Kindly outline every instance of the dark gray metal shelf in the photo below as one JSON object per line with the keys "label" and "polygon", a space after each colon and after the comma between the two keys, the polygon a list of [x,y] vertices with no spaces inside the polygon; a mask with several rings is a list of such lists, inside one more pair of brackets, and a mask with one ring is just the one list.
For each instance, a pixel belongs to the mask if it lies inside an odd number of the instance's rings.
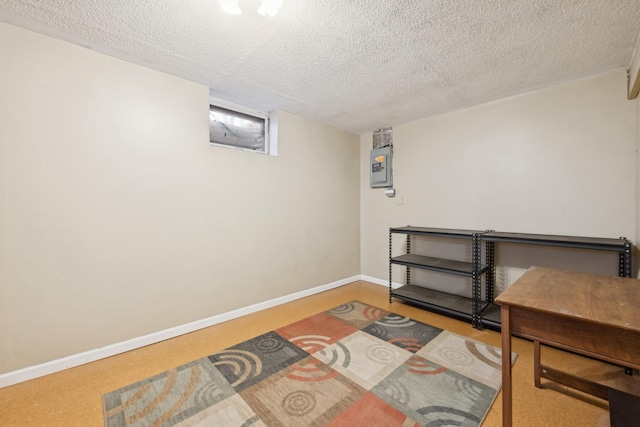
{"label": "dark gray metal shelf", "polygon": [[437,313],[456,318],[460,320],[468,321],[472,321],[472,309],[473,301],[469,298],[438,291],[415,285],[406,285],[392,291],[391,296],[405,301]]}
{"label": "dark gray metal shelf", "polygon": [[501,232],[490,231],[482,234],[482,239],[486,241],[531,244],[587,249],[619,252],[624,251],[629,242],[624,238],[617,239],[571,236],[519,233]]}
{"label": "dark gray metal shelf", "polygon": [[[479,322],[481,285],[481,274],[489,272],[489,265],[480,265],[480,236],[483,231],[475,230],[432,228],[407,226],[389,229],[389,302],[394,297],[434,312],[458,319],[468,321],[475,327],[481,327]],[[415,254],[411,254],[411,240],[413,236],[450,238],[467,240],[470,244],[472,255],[472,262],[460,261]],[[414,268],[461,276],[469,278],[471,282],[471,298],[455,295],[421,286],[411,284],[411,272]],[[392,287],[392,268],[394,264],[406,267],[406,285],[394,291]],[[398,256],[392,256],[392,234],[406,234],[406,253]]]}
{"label": "dark gray metal shelf", "polygon": [[[609,238],[536,234],[488,231],[481,235],[481,239],[486,242],[488,258],[492,258],[487,260],[490,270],[489,276],[495,276],[495,266],[493,255],[495,243],[508,243],[557,247],[601,251],[613,251],[619,253],[619,277],[631,277],[632,247],[630,241],[623,237],[617,239]],[[482,309],[479,315],[479,324],[493,329],[500,330],[501,326],[500,308],[495,304],[492,291],[487,303]],[[495,277],[490,281],[495,284]]]}
{"label": "dark gray metal shelf", "polygon": [[[432,311],[462,320],[470,320],[473,327],[480,329],[484,327],[500,331],[501,326],[500,307],[494,303],[495,265],[495,244],[499,242],[618,252],[619,256],[619,277],[631,277],[632,265],[632,243],[625,238],[605,238],[504,232],[406,226],[389,228],[389,302],[395,297]],[[467,262],[420,255],[411,253],[411,236],[468,239],[471,246],[472,258],[471,262]],[[471,298],[462,297],[411,284],[411,271],[415,268],[468,277],[471,279]],[[394,264],[406,267],[406,285],[396,290],[392,290],[392,268]],[[392,256],[392,234],[406,234],[406,253],[398,256]],[[481,301],[481,275],[486,273],[485,290],[486,301]],[[485,265],[481,264],[481,249],[484,240],[486,253]]]}
{"label": "dark gray metal shelf", "polygon": [[[469,262],[458,261],[440,258],[426,256],[413,254],[406,254],[391,258],[390,262],[393,264],[402,265],[409,267],[418,268],[452,274],[470,277],[473,275],[473,264]],[[488,267],[485,265],[480,267],[480,272],[482,273],[486,271]]]}
{"label": "dark gray metal shelf", "polygon": [[462,238],[471,239],[474,234],[484,233],[484,231],[476,230],[450,229],[435,228],[407,226],[403,227],[398,227],[390,228],[390,232],[395,234],[419,235],[436,237],[455,238]]}

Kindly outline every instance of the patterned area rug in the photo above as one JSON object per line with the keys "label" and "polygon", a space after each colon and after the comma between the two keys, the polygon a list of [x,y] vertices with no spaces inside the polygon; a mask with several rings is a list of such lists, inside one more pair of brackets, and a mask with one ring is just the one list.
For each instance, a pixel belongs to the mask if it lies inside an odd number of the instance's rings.
{"label": "patterned area rug", "polygon": [[476,426],[481,424],[501,387],[500,349],[434,327],[360,302],[354,301],[249,340],[209,356],[104,395],[105,420],[108,427],[141,426],[185,427],[222,426],[443,426]]}

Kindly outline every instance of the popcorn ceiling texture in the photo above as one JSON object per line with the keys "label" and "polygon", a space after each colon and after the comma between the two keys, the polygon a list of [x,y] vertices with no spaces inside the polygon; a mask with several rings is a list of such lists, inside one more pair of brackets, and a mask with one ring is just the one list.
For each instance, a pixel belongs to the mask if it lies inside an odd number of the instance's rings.
{"label": "popcorn ceiling texture", "polygon": [[260,110],[281,109],[356,133],[392,126],[629,65],[640,28],[640,0],[561,0],[426,0],[422,1],[326,0],[284,0],[284,7],[274,19],[255,14],[259,0],[241,0],[242,16],[227,15],[220,10],[217,0],[0,0],[0,20],[210,86],[213,96]]}

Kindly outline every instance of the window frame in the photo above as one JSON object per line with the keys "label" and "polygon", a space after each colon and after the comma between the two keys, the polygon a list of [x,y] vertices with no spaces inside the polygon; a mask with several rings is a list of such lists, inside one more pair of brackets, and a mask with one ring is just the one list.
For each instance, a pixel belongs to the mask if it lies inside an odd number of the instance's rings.
{"label": "window frame", "polygon": [[275,112],[270,113],[245,107],[212,97],[209,98],[209,112],[212,106],[218,107],[229,111],[250,116],[264,121],[264,127],[265,131],[264,140],[264,149],[252,149],[235,145],[216,142],[211,142],[211,132],[209,139],[209,145],[214,146],[239,150],[256,153],[265,154],[277,156],[277,124]]}

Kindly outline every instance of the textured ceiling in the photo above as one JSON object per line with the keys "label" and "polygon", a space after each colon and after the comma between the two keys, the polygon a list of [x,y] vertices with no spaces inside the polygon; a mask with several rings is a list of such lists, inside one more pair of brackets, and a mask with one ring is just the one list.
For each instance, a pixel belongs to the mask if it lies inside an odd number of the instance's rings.
{"label": "textured ceiling", "polygon": [[628,65],[640,30],[640,0],[393,0],[285,0],[280,14],[274,18],[257,15],[258,0],[240,0],[243,15],[227,15],[220,10],[217,0],[0,0],[0,20],[85,46],[104,53],[205,84],[216,98],[262,110],[281,109],[356,133],[392,126]]}

